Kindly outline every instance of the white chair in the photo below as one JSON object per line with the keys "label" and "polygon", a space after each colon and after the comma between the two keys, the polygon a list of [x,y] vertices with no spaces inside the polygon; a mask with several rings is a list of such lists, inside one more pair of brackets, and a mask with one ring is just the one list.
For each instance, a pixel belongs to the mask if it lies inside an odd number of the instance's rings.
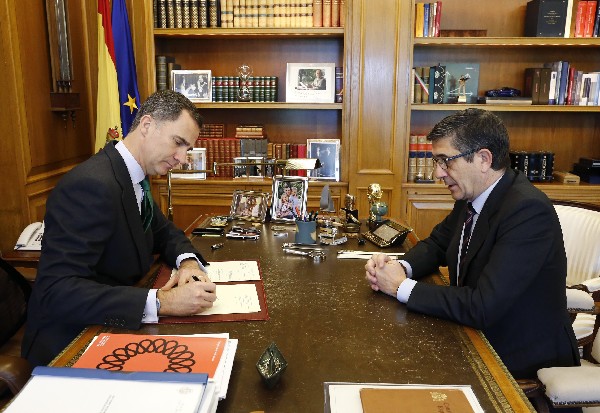
{"label": "white chair", "polygon": [[[600,310],[598,305],[594,306],[594,302],[600,302],[600,207],[589,204],[561,201],[553,201],[561,225],[567,258],[567,283],[568,291],[567,295],[568,307],[578,313],[574,319],[573,327],[584,358],[588,356],[594,336],[595,327],[600,320],[597,316]],[[587,292],[593,297],[585,307],[578,307],[582,303],[572,302],[574,293],[569,290],[574,288]]]}
{"label": "white chair", "polygon": [[540,381],[544,387],[544,392],[547,399],[553,407],[557,408],[564,407],[573,407],[577,406],[584,407],[584,413],[596,413],[600,411],[600,335],[596,335],[593,342],[589,360],[582,360],[582,365],[575,367],[556,367],[540,369],[537,374]]}

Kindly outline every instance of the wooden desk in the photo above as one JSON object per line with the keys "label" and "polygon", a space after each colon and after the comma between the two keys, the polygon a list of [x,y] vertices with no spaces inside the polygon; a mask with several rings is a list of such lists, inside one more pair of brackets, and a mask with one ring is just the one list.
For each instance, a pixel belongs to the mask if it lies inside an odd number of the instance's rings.
{"label": "wooden desk", "polygon": [[[286,237],[274,237],[269,224],[262,226],[263,232],[259,241],[243,241],[220,238],[193,237],[193,242],[209,261],[252,259],[259,260],[265,287],[270,321],[260,321],[162,325],[146,325],[138,332],[148,334],[179,334],[227,332],[239,341],[227,397],[219,403],[218,412],[321,412],[324,405],[324,381],[443,384],[471,384],[485,412],[534,412],[532,407],[481,334],[473,329],[462,327],[450,322],[410,312],[393,298],[370,290],[365,281],[362,260],[337,260],[335,247],[325,246],[328,252],[326,261],[318,263],[301,256],[282,254],[281,247],[282,242],[293,242],[293,231]],[[269,390],[263,384],[255,366],[260,355],[273,340],[288,362],[288,367],[277,386]],[[102,327],[89,327],[52,364],[58,366],[69,365]],[[352,239],[340,248],[376,251],[375,246],[369,243],[361,247]],[[210,244],[224,241],[224,248],[211,251]],[[442,282],[438,276],[430,281]]]}

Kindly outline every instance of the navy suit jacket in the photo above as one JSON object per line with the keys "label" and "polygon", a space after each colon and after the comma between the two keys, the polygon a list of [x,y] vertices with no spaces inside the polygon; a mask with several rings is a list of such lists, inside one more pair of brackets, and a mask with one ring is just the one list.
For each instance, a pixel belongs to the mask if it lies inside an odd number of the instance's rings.
{"label": "navy suit jacket", "polygon": [[33,365],[47,364],[88,325],[98,324],[133,329],[140,328],[149,289],[134,286],[149,270],[156,253],[168,264],[174,267],[177,256],[183,253],[195,253],[202,263],[206,263],[181,230],[168,221],[155,203],[151,230],[144,232],[131,179],[124,161],[111,142],[101,151],[66,174],[49,196],[46,207],[45,228],[37,277],[29,303],[27,325],[21,352]]}
{"label": "navy suit jacket", "polygon": [[448,266],[451,286],[439,286],[426,283],[417,283],[410,296],[406,306],[411,310],[447,319],[482,330],[484,334],[512,374],[518,378],[533,378],[539,368],[551,366],[570,366],[579,364],[576,341],[566,307],[566,256],[559,220],[549,199],[529,182],[524,175],[509,169],[494,188],[481,211],[471,237],[464,266],[464,278],[458,288],[456,271],[459,244],[467,207],[465,201],[457,201],[451,213],[433,229],[432,234],[408,252],[404,258],[412,267],[414,280],[437,271],[439,266]]}

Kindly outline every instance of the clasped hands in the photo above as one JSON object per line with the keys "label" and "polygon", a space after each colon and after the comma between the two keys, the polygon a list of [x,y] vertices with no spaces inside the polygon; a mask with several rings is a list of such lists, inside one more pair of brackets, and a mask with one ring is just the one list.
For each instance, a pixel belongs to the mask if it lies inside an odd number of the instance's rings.
{"label": "clasped hands", "polygon": [[365,266],[366,273],[365,277],[373,291],[380,291],[395,297],[398,289],[400,285],[407,277],[403,267],[397,260],[393,260],[387,254],[374,254],[367,262]]}
{"label": "clasped hands", "polygon": [[212,282],[205,272],[201,270],[195,259],[186,259],[181,262],[178,270],[165,285],[157,291],[157,296],[161,303],[159,314],[163,316],[188,316],[200,313],[211,307],[216,299],[216,285]]}

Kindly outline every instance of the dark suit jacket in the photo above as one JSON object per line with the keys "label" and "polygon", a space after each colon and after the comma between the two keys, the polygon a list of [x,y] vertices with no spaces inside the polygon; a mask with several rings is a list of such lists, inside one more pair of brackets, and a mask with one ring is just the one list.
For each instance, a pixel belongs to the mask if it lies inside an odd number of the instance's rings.
{"label": "dark suit jacket", "polygon": [[566,257],[560,224],[552,204],[544,194],[533,186],[522,174],[508,169],[491,193],[478,217],[469,245],[465,265],[465,276],[460,287],[456,287],[456,271],[459,243],[466,212],[466,201],[457,201],[447,218],[435,227],[429,237],[416,245],[404,258],[412,267],[414,280],[438,270],[438,266],[448,266],[451,283],[450,287],[419,283],[414,288],[407,303],[408,309],[451,320],[482,330],[511,373],[518,378],[534,377],[539,368],[550,366],[570,366],[579,364],[575,338],[566,308]]}
{"label": "dark suit jacket", "polygon": [[21,352],[34,365],[47,364],[87,325],[100,324],[131,329],[139,329],[149,289],[134,286],[149,270],[153,260],[153,254],[160,254],[167,264],[174,266],[178,254],[195,253],[202,262],[206,263],[182,232],[166,219],[155,203],[151,231],[144,232],[130,176],[124,161],[112,143],[108,144],[104,149],[66,174],[49,196],[46,207],[45,230],[37,277],[29,304],[27,326]]}

